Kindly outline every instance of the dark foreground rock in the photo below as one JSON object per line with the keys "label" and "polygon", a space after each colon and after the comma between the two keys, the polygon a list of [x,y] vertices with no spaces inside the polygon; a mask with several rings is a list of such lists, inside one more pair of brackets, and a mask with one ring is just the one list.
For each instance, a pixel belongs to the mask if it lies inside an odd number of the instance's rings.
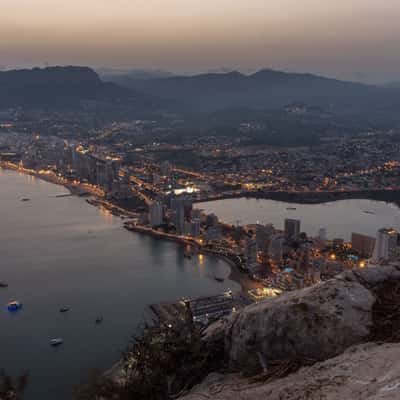
{"label": "dark foreground rock", "polygon": [[379,345],[371,343],[367,343],[350,348],[342,354],[334,358],[301,369],[297,372],[284,378],[269,382],[253,382],[248,379],[244,379],[237,375],[212,374],[201,384],[197,386],[187,395],[180,400],[201,400],[205,399],[222,400],[240,399],[245,400],[257,400],[261,399],[276,400],[392,400],[400,399],[400,343]]}
{"label": "dark foreground rock", "polygon": [[[227,320],[218,322],[207,329],[205,339],[210,342],[224,343],[226,359],[236,374],[210,374],[203,382],[192,389],[182,400],[198,400],[206,398],[218,400],[229,400],[233,399],[250,400],[266,399],[271,400],[389,400],[400,399],[400,267],[396,266],[347,271],[331,280],[309,288],[291,293],[247,307]],[[258,372],[253,368],[258,365]]]}

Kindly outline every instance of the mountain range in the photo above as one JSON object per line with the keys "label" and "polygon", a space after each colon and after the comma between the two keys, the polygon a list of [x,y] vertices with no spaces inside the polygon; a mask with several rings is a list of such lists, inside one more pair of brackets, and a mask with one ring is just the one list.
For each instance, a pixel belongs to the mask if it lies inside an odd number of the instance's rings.
{"label": "mountain range", "polygon": [[120,76],[118,81],[120,85],[167,100],[179,103],[184,108],[191,111],[210,112],[233,107],[245,107],[263,109],[281,108],[291,103],[298,102],[325,108],[338,113],[369,112],[373,110],[392,110],[400,106],[400,91],[395,88],[387,88],[364,84],[337,80],[310,74],[289,73],[267,69],[248,75],[237,72],[200,74],[193,76],[181,76],[150,79],[124,79]]}
{"label": "mountain range", "polygon": [[114,109],[118,107],[130,111],[149,113],[164,111],[173,111],[179,114],[207,114],[224,110],[245,108],[249,110],[278,110],[294,103],[320,108],[334,115],[353,115],[384,120],[399,120],[400,100],[400,89],[395,87],[382,87],[327,78],[310,74],[290,73],[266,69],[247,75],[238,72],[210,73],[191,76],[166,76],[154,78],[152,73],[129,74],[103,75],[112,81],[105,83],[94,70],[87,67],[67,66],[4,71],[0,71],[0,108],[15,107],[55,109],[76,109],[81,107],[84,101],[91,100]]}

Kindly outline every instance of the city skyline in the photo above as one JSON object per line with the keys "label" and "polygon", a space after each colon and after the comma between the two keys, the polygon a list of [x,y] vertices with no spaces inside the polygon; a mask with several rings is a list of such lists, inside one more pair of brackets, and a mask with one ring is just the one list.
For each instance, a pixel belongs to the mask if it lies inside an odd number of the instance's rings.
{"label": "city skyline", "polygon": [[222,67],[244,71],[255,70],[266,67],[290,71],[309,72],[346,79],[374,82],[399,80],[400,56],[397,51],[400,31],[397,27],[397,21],[400,15],[400,4],[393,0],[387,0],[384,5],[370,0],[338,1],[333,4],[324,4],[315,0],[305,0],[301,5],[295,0],[274,1],[253,0],[250,7],[242,0],[233,3],[227,0],[197,2],[193,1],[172,0],[167,4],[159,0],[147,1],[126,1],[110,2],[93,0],[61,2],[56,6],[48,0],[23,0],[17,3],[5,0],[3,6],[3,20],[0,29],[0,49],[2,69],[40,65],[89,65],[94,67],[159,68],[178,73],[194,73]]}

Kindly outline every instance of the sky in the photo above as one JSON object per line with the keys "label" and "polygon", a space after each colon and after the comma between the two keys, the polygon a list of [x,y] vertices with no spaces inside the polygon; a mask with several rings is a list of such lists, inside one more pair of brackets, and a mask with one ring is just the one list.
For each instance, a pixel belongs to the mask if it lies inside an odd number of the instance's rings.
{"label": "sky", "polygon": [[224,67],[244,71],[271,68],[288,71],[311,72],[340,78],[374,82],[400,80],[400,0],[0,0],[1,7],[0,34],[0,68],[52,65],[88,65],[97,67],[144,68],[169,70],[175,72],[197,72]]}

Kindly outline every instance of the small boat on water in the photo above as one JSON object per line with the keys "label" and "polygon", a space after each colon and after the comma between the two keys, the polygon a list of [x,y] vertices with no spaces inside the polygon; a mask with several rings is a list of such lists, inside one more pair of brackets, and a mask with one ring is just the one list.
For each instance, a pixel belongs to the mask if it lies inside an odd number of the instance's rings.
{"label": "small boat on water", "polygon": [[224,282],[224,278],[215,276],[214,275],[214,279],[219,282]]}
{"label": "small boat on water", "polygon": [[95,323],[97,324],[101,324],[103,321],[103,317],[104,316],[100,315],[96,318]]}
{"label": "small boat on water", "polygon": [[0,288],[7,288],[8,286],[9,285],[5,282],[0,282]]}
{"label": "small boat on water", "polygon": [[363,211],[365,214],[375,215],[375,212],[367,210]]}
{"label": "small boat on water", "polygon": [[285,209],[290,210],[296,210],[296,207],[288,207]]}
{"label": "small boat on water", "polygon": [[62,313],[68,312],[69,310],[69,308],[67,307],[64,307],[60,308],[59,312]]}
{"label": "small boat on water", "polygon": [[58,194],[54,196],[57,198],[70,197],[73,195],[70,193],[61,193],[63,194]]}
{"label": "small boat on water", "polygon": [[22,197],[21,202],[26,202],[32,200],[29,198],[23,198]]}
{"label": "small boat on water", "polygon": [[64,340],[61,338],[54,338],[50,340],[50,345],[54,347],[58,346],[62,344],[63,344]]}
{"label": "small boat on water", "polygon": [[12,301],[7,304],[7,308],[9,312],[16,312],[22,309],[22,303],[21,303],[18,301]]}

